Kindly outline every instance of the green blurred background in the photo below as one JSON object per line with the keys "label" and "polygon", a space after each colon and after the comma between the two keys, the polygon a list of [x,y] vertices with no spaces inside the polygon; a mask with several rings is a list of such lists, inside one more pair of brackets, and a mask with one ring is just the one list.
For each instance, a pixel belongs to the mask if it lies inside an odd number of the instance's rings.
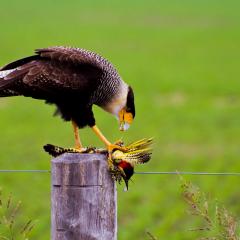
{"label": "green blurred background", "polygon": [[[136,119],[130,130],[123,134],[119,132],[116,120],[108,114],[95,107],[95,114],[98,125],[112,141],[122,138],[127,142],[145,137],[154,137],[155,142],[152,160],[146,165],[138,167],[137,171],[183,171],[240,172],[239,158],[240,152],[240,80],[240,1],[227,0],[217,1],[212,0],[154,1],[105,1],[51,1],[47,0],[35,1],[0,0],[0,65],[25,56],[31,55],[36,48],[59,45],[74,46],[96,51],[111,61],[119,71],[123,79],[134,87],[136,99]],[[123,186],[118,186],[119,222],[119,240],[134,239],[148,239],[144,231],[148,230],[161,239],[185,240],[199,238],[201,234],[187,230],[193,227],[192,218],[187,215],[185,206],[180,195],[179,178],[175,176],[149,175],[135,175],[128,192],[123,192]],[[45,143],[53,143],[62,146],[70,146],[74,143],[71,125],[51,116],[55,108],[36,100],[19,97],[0,99],[0,162],[0,169],[50,169],[50,157],[41,149]],[[21,220],[31,218],[36,220],[36,225],[32,234],[32,240],[50,239],[50,174],[38,173],[0,173],[0,184],[6,193],[12,192],[14,198],[22,200],[23,206]],[[240,204],[239,177],[188,176],[187,178],[198,185],[213,198],[217,198],[221,202],[236,215],[240,215]],[[89,129],[85,129],[80,131],[85,145],[102,145]]]}

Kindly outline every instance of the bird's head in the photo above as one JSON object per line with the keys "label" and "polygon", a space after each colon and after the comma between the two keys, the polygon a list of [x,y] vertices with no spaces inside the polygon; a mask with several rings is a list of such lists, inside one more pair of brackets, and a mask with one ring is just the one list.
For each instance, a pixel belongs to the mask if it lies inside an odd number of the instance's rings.
{"label": "bird's head", "polygon": [[133,120],[135,116],[135,109],[134,98],[134,94],[132,89],[129,85],[128,90],[127,97],[125,106],[121,109],[120,110],[118,114],[119,123],[120,127],[120,131],[126,131],[130,126],[133,121]]}
{"label": "bird's head", "polygon": [[128,182],[130,178],[131,178],[134,173],[134,166],[128,162],[123,160],[121,160],[118,164],[118,169],[120,170],[121,174],[122,177],[125,183],[127,190],[128,188]]}
{"label": "bird's head", "polygon": [[[112,175],[113,179],[114,179],[120,183],[123,179],[125,183],[128,190],[128,183],[130,179],[134,173],[134,167],[138,164],[143,164],[149,161],[151,156],[151,150],[150,146],[152,143],[152,138],[148,138],[150,139],[143,139],[132,143],[126,146],[124,151],[117,149],[112,152],[111,158],[112,164],[110,164],[110,168],[109,169]],[[122,142],[120,143],[116,145],[122,146]]]}

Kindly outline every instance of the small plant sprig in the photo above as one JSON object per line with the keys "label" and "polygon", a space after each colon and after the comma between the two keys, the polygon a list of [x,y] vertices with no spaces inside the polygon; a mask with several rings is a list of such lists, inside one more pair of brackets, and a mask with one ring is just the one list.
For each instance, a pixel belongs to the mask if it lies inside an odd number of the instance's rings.
{"label": "small plant sprig", "polygon": [[181,188],[182,186],[182,195],[189,208],[191,215],[195,216],[201,220],[204,226],[191,230],[196,231],[206,232],[204,233],[209,236],[198,238],[200,240],[240,240],[240,238],[237,232],[239,225],[237,221],[231,213],[224,207],[215,202],[210,204],[204,193],[202,193],[198,187],[194,186],[191,182],[187,182],[181,179],[182,183]]}
{"label": "small plant sprig", "polygon": [[2,195],[2,191],[0,188],[0,240],[29,240],[29,236],[34,226],[34,224],[32,220],[30,220],[23,224],[18,223],[18,215],[20,211],[21,205],[21,200],[16,203],[13,199],[11,193],[4,201],[3,193]]}
{"label": "small plant sprig", "polygon": [[153,234],[148,231],[146,231],[146,233],[148,237],[149,240],[159,240],[154,236],[153,235]]}

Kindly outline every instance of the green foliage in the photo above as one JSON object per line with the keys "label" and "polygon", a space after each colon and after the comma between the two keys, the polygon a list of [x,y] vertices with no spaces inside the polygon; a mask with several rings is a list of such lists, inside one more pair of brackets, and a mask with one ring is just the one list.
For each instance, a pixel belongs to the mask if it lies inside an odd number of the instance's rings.
{"label": "green foliage", "polygon": [[146,231],[146,233],[150,240],[157,240],[157,238],[152,235],[153,234],[148,231]]}
{"label": "green foliage", "polygon": [[[67,45],[81,47],[96,51],[113,62],[124,80],[132,85],[135,92],[136,104],[136,119],[127,133],[119,133],[116,120],[98,108],[94,109],[98,125],[110,140],[114,141],[121,138],[127,143],[146,137],[154,137],[155,144],[152,159],[148,164],[138,167],[135,171],[176,171],[239,171],[240,167],[239,155],[240,117],[240,70],[239,66],[240,46],[240,2],[236,0],[197,0],[169,1],[165,0],[115,1],[102,0],[84,1],[60,1],[1,0],[0,13],[1,36],[0,41],[0,66],[18,58],[32,54],[35,48],[57,45]],[[39,101],[20,97],[16,98],[0,99],[0,169],[50,169],[50,159],[42,149],[43,145],[50,143],[65,147],[72,147],[74,143],[71,126],[52,116],[54,108]],[[118,187],[119,225],[119,240],[132,239],[142,240],[146,238],[144,228],[164,239],[179,240],[192,240],[198,236],[198,232],[186,230],[192,221],[185,217],[184,206],[180,199],[177,186],[178,178],[173,176],[159,176],[135,175],[127,193],[122,191],[123,186]],[[15,197],[22,200],[27,207],[24,212],[26,216],[31,216],[39,221],[31,236],[35,240],[49,239],[50,227],[50,174],[0,173],[1,185],[13,192]],[[190,180],[225,203],[235,215],[240,215],[239,177],[190,176]],[[103,147],[89,129],[80,131],[83,144]]]}
{"label": "green foliage", "polygon": [[[236,219],[225,207],[206,197],[205,193],[200,190],[197,186],[193,185],[190,181],[185,181],[181,176],[180,178],[182,183],[181,186],[182,191],[181,193],[185,202],[186,202],[188,210],[188,218],[191,218],[191,222],[199,226],[194,228],[188,229],[188,231],[192,231],[197,232],[197,237],[193,239],[204,240],[240,240],[239,231],[239,223]],[[148,231],[146,232],[149,240],[159,240],[153,234]]]}
{"label": "green foliage", "polygon": [[201,226],[191,231],[198,231],[201,236],[203,235],[203,237],[197,238],[203,240],[239,240],[240,238],[238,234],[239,230],[239,224],[232,214],[223,206],[219,205],[218,203],[214,203],[211,199],[207,199],[205,195],[199,188],[195,186],[190,182],[183,181],[182,186],[182,193],[183,197],[187,204],[191,215],[199,219]]}
{"label": "green foliage", "polygon": [[32,220],[28,220],[25,224],[19,221],[19,216],[21,209],[21,201],[15,202],[13,199],[12,195],[10,195],[6,198],[3,197],[2,190],[0,190],[0,239],[3,240],[28,240],[31,232],[34,226],[34,224]]}

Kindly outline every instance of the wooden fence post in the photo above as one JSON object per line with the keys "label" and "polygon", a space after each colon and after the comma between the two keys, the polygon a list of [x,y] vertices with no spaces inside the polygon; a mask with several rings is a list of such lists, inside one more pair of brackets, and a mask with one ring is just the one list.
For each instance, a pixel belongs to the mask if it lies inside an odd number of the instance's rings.
{"label": "wooden fence post", "polygon": [[117,196],[115,183],[110,176],[107,167],[107,157],[102,154],[81,154],[67,153],[52,160],[52,193],[51,228],[51,240],[117,240]]}

